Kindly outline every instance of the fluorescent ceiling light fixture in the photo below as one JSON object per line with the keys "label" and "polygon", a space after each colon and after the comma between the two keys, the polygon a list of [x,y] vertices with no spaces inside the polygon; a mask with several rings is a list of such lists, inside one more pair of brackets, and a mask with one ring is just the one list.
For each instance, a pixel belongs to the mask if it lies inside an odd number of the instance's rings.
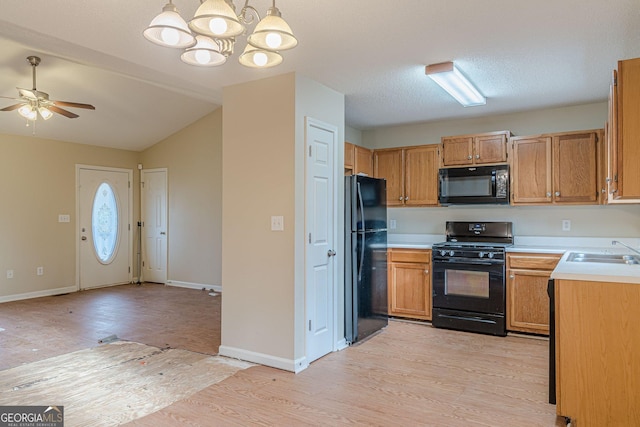
{"label": "fluorescent ceiling light fixture", "polygon": [[458,69],[453,62],[447,62],[425,66],[425,73],[440,86],[465,107],[482,105],[486,105],[486,99]]}

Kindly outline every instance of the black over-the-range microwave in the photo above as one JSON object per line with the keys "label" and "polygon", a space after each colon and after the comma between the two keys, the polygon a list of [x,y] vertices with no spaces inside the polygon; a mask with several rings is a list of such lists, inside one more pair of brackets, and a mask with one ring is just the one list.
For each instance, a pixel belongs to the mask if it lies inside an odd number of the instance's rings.
{"label": "black over-the-range microwave", "polygon": [[509,165],[493,165],[491,166],[445,168],[439,169],[439,201],[441,205],[468,204],[509,204]]}

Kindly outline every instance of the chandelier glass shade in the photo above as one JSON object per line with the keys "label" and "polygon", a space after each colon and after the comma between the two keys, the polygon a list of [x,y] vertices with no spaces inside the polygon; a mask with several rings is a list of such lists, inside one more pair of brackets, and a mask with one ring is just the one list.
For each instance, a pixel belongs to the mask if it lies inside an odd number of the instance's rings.
{"label": "chandelier glass shade", "polygon": [[254,30],[247,38],[247,44],[238,61],[243,65],[255,68],[268,68],[279,64],[284,60],[279,51],[294,48],[298,43],[290,27],[282,17],[273,0],[272,5],[262,19],[255,8],[249,5],[250,0],[246,0],[238,15],[232,0],[202,0],[193,17],[188,23],[181,17],[171,0],[163,7],[162,12],[153,19],[143,34],[149,41],[162,46],[184,49],[180,59],[187,64],[201,66],[216,66],[224,64],[229,56],[233,54],[237,37],[247,33],[247,27],[259,20]]}

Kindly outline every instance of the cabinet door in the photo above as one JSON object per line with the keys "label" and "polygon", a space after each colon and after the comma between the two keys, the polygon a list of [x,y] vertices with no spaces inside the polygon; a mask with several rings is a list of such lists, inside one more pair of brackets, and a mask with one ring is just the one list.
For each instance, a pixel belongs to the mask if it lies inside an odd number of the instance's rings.
{"label": "cabinet door", "polygon": [[597,174],[597,133],[592,132],[576,133],[560,134],[553,136],[553,195],[555,203],[566,203],[597,204],[599,192]]}
{"label": "cabinet door", "polygon": [[355,146],[354,161],[354,174],[363,174],[369,176],[373,176],[372,157],[372,151],[363,147]]}
{"label": "cabinet door", "polygon": [[431,285],[429,264],[419,263],[392,262],[390,265],[389,282],[389,315],[426,320],[431,320]]}
{"label": "cabinet door", "polygon": [[403,149],[395,149],[393,150],[376,150],[374,153],[374,177],[379,178],[383,178],[387,180],[387,186],[386,190],[387,196],[387,206],[402,206],[404,203],[404,182],[403,159]]}
{"label": "cabinet door", "polygon": [[467,137],[458,137],[444,138],[442,139],[443,149],[442,157],[444,167],[445,166],[468,165],[473,164],[473,136]]}
{"label": "cabinet door", "polygon": [[549,298],[547,294],[547,286],[551,271],[539,270],[528,270],[512,269],[508,272],[507,291],[507,330],[549,335]]}
{"label": "cabinet door", "polygon": [[436,206],[438,203],[438,145],[405,149],[404,157],[405,177],[405,205],[410,206]]}
{"label": "cabinet door", "polygon": [[552,152],[551,137],[518,137],[512,139],[512,161],[511,176],[512,204],[544,204],[552,202]]}
{"label": "cabinet door", "polygon": [[640,58],[630,60],[620,61],[618,65],[617,92],[617,140],[615,144],[617,169],[617,192],[614,198],[626,200],[631,199],[640,199],[640,142],[640,119],[640,101]]}
{"label": "cabinet door", "polygon": [[606,168],[606,175],[607,201],[613,201],[617,196],[618,191],[617,186],[617,178],[618,174],[617,167],[617,91],[616,83],[617,77],[617,73],[614,69],[612,83],[610,86],[608,110],[608,120],[607,125],[605,158]]}
{"label": "cabinet door", "polygon": [[503,134],[500,135],[480,136],[474,138],[474,160],[475,164],[503,163],[507,161],[507,136]]}
{"label": "cabinet door", "polygon": [[344,163],[345,175],[349,175],[353,174],[354,166],[355,148],[354,144],[348,142],[344,142]]}

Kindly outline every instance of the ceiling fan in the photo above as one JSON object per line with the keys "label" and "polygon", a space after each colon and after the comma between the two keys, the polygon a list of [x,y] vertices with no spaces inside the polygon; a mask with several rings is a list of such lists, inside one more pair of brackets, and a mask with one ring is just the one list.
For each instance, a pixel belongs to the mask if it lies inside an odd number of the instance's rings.
{"label": "ceiling fan", "polygon": [[18,88],[19,98],[0,96],[0,98],[12,99],[20,101],[19,103],[0,109],[0,111],[12,111],[17,109],[19,114],[29,120],[33,121],[37,120],[38,116],[45,120],[47,120],[53,116],[53,112],[69,118],[76,118],[80,116],[61,107],[66,107],[81,108],[95,110],[94,105],[79,103],[62,101],[50,100],[49,95],[36,89],[36,68],[42,60],[36,56],[28,56],[27,60],[32,67],[33,73],[33,90]]}

